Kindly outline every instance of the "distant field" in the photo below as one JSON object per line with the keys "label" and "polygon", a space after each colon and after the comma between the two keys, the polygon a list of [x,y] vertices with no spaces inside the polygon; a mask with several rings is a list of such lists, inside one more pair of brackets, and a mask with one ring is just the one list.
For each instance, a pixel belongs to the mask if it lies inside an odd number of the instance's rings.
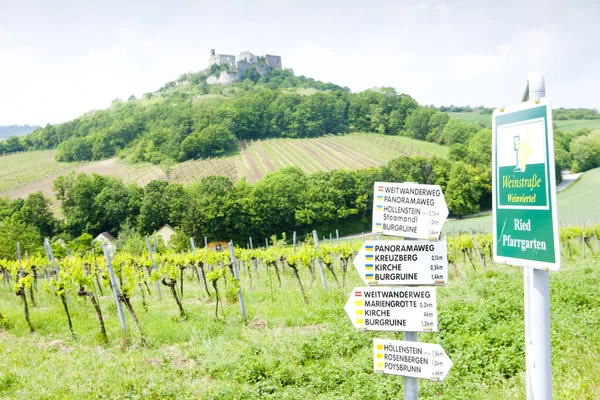
{"label": "distant field", "polygon": [[576,130],[585,128],[594,129],[600,129],[600,119],[596,120],[565,120],[553,121],[560,129],[564,131],[571,132]]}
{"label": "distant field", "polygon": [[239,150],[236,154],[225,157],[188,161],[165,168],[147,163],[129,164],[117,158],[89,163],[59,163],[54,161],[55,151],[51,150],[20,153],[0,157],[0,196],[7,196],[11,198],[23,198],[36,191],[41,191],[48,197],[53,196],[52,183],[56,177],[74,171],[78,173],[96,173],[118,177],[126,183],[134,182],[143,185],[155,179],[166,179],[172,182],[187,184],[211,175],[224,175],[235,181],[244,178],[249,182],[256,182],[266,174],[288,166],[297,166],[308,173],[324,170],[344,169],[351,170],[372,166],[380,166],[402,155],[442,156],[448,153],[447,147],[403,137],[356,133],[345,135],[324,137],[309,139],[271,139],[259,141],[239,141]]}
{"label": "distant field", "polygon": [[[564,190],[558,193],[558,212],[559,222],[561,226],[565,226],[576,225],[588,220],[594,224],[600,222],[600,168],[588,171],[582,175],[580,179]],[[444,226],[444,231],[451,232],[454,225],[455,231],[467,231],[470,226],[475,231],[491,232],[492,228],[492,219],[491,214],[484,216],[459,220],[447,221]]]}
{"label": "distant field", "polygon": [[32,183],[40,182],[52,177],[67,173],[71,170],[77,168],[78,163],[58,163],[54,161],[55,151],[42,151],[18,153],[0,157],[0,194],[4,194],[14,191]]}
{"label": "distant field", "polygon": [[336,169],[343,169],[352,170],[366,167],[383,165],[395,158],[404,155],[442,156],[447,154],[447,147],[403,137],[356,133],[354,134],[307,139],[270,139],[261,141],[249,142],[245,141],[240,143],[240,153],[238,163],[239,177],[244,177],[250,182],[255,182],[259,180],[267,173],[289,166],[297,166],[309,173],[323,170],[328,171]]}
{"label": "distant field", "polygon": [[452,118],[454,118],[464,122],[476,122],[481,124],[486,127],[491,128],[492,124],[492,114],[480,114],[479,111],[473,111],[471,112],[448,112],[447,114]]}
{"label": "distant field", "polygon": [[164,174],[159,167],[149,164],[142,164],[130,165],[116,158],[94,162],[80,163],[59,163],[54,160],[56,150],[37,151],[18,153],[0,157],[0,196],[7,196],[11,198],[26,198],[28,194],[40,191],[47,197],[53,197],[52,182],[56,177],[67,174],[73,171],[77,173],[96,173],[120,177],[125,183],[134,182],[144,184]]}
{"label": "distant field", "polygon": [[[576,130],[585,128],[594,129],[600,129],[600,119],[596,120],[558,120],[554,122],[561,131],[572,132]],[[478,110],[472,112],[464,112],[460,113],[454,112],[448,112],[450,117],[466,122],[475,122],[480,123],[487,127],[492,127],[492,114],[479,114]]]}

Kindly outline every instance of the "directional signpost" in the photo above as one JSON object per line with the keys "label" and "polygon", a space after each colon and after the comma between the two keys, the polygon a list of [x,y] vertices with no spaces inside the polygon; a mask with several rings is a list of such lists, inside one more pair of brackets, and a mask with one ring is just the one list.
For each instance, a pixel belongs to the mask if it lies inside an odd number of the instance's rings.
{"label": "directional signpost", "polygon": [[364,243],[353,262],[360,276],[367,285],[442,285],[447,283],[448,276],[447,241],[403,241],[393,240],[377,241],[369,240]]}
{"label": "directional signpost", "polygon": [[345,306],[346,311],[356,329],[360,330],[425,332],[438,331],[436,294],[435,287],[385,287],[367,288],[355,287]]}
{"label": "directional signpost", "polygon": [[453,363],[439,344],[434,344],[404,341],[380,339],[373,339],[374,365],[375,372],[439,381],[444,380],[453,364]]}
{"label": "directional signpost", "polygon": [[409,238],[438,240],[442,227],[448,215],[448,210],[440,185],[424,185],[412,183],[401,183],[375,182],[375,190],[373,202],[373,216],[372,227],[374,233]]}
{"label": "directional signpost", "polygon": [[[365,283],[372,287],[355,287],[344,308],[357,330],[404,332],[404,341],[374,339],[374,372],[404,376],[404,400],[412,400],[418,397],[418,379],[443,380],[453,364],[440,345],[418,343],[418,332],[438,332],[436,285],[445,285],[448,279],[447,241],[438,241],[444,223],[448,215],[448,209],[440,186],[408,183],[375,182],[374,187],[372,232],[378,234],[423,240],[370,240],[365,242],[352,263]],[[388,287],[393,285],[403,285],[403,287]]]}

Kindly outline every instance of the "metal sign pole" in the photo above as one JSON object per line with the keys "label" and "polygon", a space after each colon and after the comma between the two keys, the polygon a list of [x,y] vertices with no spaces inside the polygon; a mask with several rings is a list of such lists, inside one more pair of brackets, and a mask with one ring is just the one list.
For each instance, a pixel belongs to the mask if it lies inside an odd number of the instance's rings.
{"label": "metal sign pole", "polygon": [[[229,243],[229,247],[232,265],[234,270],[235,279],[239,282],[240,280],[236,257],[235,256],[233,243],[231,240]],[[241,311],[245,322],[247,318],[245,306],[241,286],[240,284],[237,295],[238,295],[238,299],[240,303]]]}
{"label": "metal sign pole", "polygon": [[[403,378],[404,384],[404,400],[418,400],[418,393],[419,387],[418,378],[404,376]],[[418,342],[418,332],[404,332],[404,341]]]}
{"label": "metal sign pole", "polygon": [[[196,260],[197,255],[194,238],[192,237],[190,237],[190,241],[193,253],[194,259],[195,262]],[[200,267],[196,266],[198,274],[201,278],[202,284],[205,285],[204,273],[200,273]]]}
{"label": "metal sign pole", "polygon": [[[318,262],[319,264],[320,274],[322,281],[324,291],[325,290],[327,290],[326,278],[325,277],[323,263],[320,257],[317,257]],[[319,243],[318,235],[316,230],[313,230],[313,236],[315,244],[315,246],[318,252],[320,250]]]}
{"label": "metal sign pole", "polygon": [[103,250],[105,257],[110,280],[113,292],[121,326],[124,332],[127,333],[126,323],[120,299],[120,291],[112,265],[110,257],[110,253],[108,247],[105,242],[103,245]]}
{"label": "metal sign pole", "polygon": [[44,245],[48,259],[51,261],[54,267],[56,274],[58,280],[59,273],[59,269],[56,261],[54,257],[52,249],[48,239],[46,238],[44,241]]}
{"label": "metal sign pole", "polygon": [[[525,328],[526,348],[527,399],[552,399],[551,343],[550,338],[550,296],[549,271],[525,267],[524,272]],[[536,100],[545,97],[545,81],[542,73],[530,73],[526,92],[528,99]]]}
{"label": "metal sign pole", "polygon": [[[153,257],[152,249],[148,236],[145,236],[145,238],[149,254],[149,257],[152,264],[154,270],[157,271],[158,269]],[[160,284],[158,280],[156,282],[156,286],[159,297],[160,298],[161,297],[161,293]]]}
{"label": "metal sign pole", "polygon": [[294,231],[293,234],[293,254],[296,254],[296,244],[297,238],[296,231]]}

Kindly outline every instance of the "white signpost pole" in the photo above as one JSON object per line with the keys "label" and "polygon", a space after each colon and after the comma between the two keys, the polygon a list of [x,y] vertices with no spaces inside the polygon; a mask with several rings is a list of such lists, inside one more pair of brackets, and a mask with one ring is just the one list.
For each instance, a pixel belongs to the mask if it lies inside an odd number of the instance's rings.
{"label": "white signpost pole", "polygon": [[[317,256],[317,262],[318,260],[320,275],[322,280],[323,290],[327,290],[326,276],[325,278],[323,263],[320,257],[321,256]],[[313,230],[313,236],[315,244],[318,253],[320,250],[319,243],[318,234],[316,230]]]}
{"label": "white signpost pole", "polygon": [[[148,236],[145,236],[145,240],[146,242],[150,260],[154,270],[157,272],[158,268],[154,260],[153,255],[152,249]],[[156,284],[157,292],[160,300],[161,297],[161,291],[160,284],[157,279]]]}
{"label": "white signpost pole", "polygon": [[[237,260],[235,255],[233,242],[231,240],[228,244],[230,252],[230,255],[236,281],[240,282],[239,272],[237,264]],[[247,321],[247,318],[245,306],[242,291],[241,284],[238,289],[238,299],[240,303],[241,310],[244,321]]]}
{"label": "white signpost pole", "polygon": [[551,104],[545,97],[545,82],[542,73],[534,72],[529,75],[527,87],[521,103],[494,111],[492,135],[493,145],[492,163],[493,213],[493,250],[495,263],[524,267],[524,295],[527,389],[527,399],[552,399],[551,343],[550,338],[550,300],[549,271],[559,271],[561,262],[556,196],[554,151]]}
{"label": "white signpost pole", "polygon": [[[527,394],[527,399],[552,399],[552,392],[551,348],[550,335],[550,294],[549,271],[540,269],[524,268],[524,275],[525,317]],[[545,97],[545,80],[543,74],[534,72],[528,76],[529,100],[536,100]],[[548,151],[553,151],[552,141],[548,146],[552,148]]]}
{"label": "white signpost pole", "polygon": [[[404,376],[404,400],[418,400],[418,378],[441,380],[453,365],[439,345],[421,344],[418,340],[418,332],[438,331],[436,293],[435,285],[446,284],[448,271],[447,241],[438,242],[442,227],[448,215],[448,209],[440,186],[407,182],[403,183],[375,182],[374,187],[372,232],[376,234],[377,241],[366,241],[353,262],[363,281],[369,285],[405,285],[402,289],[377,286],[377,288],[355,288],[345,308],[355,327],[364,330],[404,331],[404,341],[386,341],[382,339],[374,339],[374,364],[376,372]],[[417,359],[411,355],[405,356],[402,349],[413,349],[407,351],[425,352],[424,347],[436,358],[435,371],[426,368],[426,375],[411,373],[424,368],[409,363]],[[379,241],[379,234],[404,237],[405,241]],[[406,285],[430,285],[430,287],[412,287]],[[437,346],[435,353],[428,346]],[[395,298],[403,301],[387,301]],[[400,362],[394,362],[389,360],[405,360]],[[442,364],[448,368],[443,371]]]}

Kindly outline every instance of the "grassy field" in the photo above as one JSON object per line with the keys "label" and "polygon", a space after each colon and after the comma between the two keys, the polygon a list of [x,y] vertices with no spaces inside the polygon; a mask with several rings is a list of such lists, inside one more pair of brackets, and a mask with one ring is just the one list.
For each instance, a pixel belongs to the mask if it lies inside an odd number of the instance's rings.
{"label": "grassy field", "polygon": [[[586,172],[575,182],[563,191],[559,192],[557,197],[559,222],[561,226],[578,225],[585,221],[596,223],[600,221],[600,167]],[[470,226],[474,231],[491,232],[492,226],[492,219],[491,214],[478,217],[447,221],[444,226],[444,232],[451,232],[453,226],[456,231],[467,231]]]}
{"label": "grassy field", "polygon": [[[572,132],[576,130],[584,128],[595,129],[600,129],[600,119],[596,120],[558,120],[554,122],[561,131]],[[471,112],[448,112],[449,116],[465,122],[477,122],[487,127],[491,128],[492,124],[492,114],[480,114],[479,111],[473,111]]]}
{"label": "grassy field", "polygon": [[452,118],[454,118],[464,122],[474,122],[482,124],[486,127],[491,128],[492,126],[492,114],[480,114],[479,111],[472,111],[470,112],[448,112],[448,115]]}
{"label": "grassy field", "polygon": [[54,161],[55,150],[38,151],[21,153],[0,157],[0,196],[8,196],[12,198],[25,197],[29,194],[40,190],[48,197],[52,196],[52,182],[56,177],[72,171],[79,173],[96,173],[118,177],[127,183],[133,182],[143,185],[154,179],[166,179],[172,182],[187,184],[210,175],[224,175],[235,181],[243,178],[252,183],[258,181],[266,174],[288,166],[297,166],[309,173],[322,170],[345,169],[358,169],[366,167],[383,165],[393,159],[403,155],[444,156],[449,150],[444,146],[403,137],[356,133],[347,135],[329,136],[311,139],[271,139],[260,141],[247,141],[239,143],[239,151],[235,154],[224,157],[188,161],[163,168],[148,163],[130,164],[116,158],[96,162],[67,164]]}
{"label": "grassy field", "polygon": [[600,119],[595,120],[562,120],[554,121],[560,130],[571,132],[579,129],[588,128],[593,130],[600,129]]}
{"label": "grassy field", "polygon": [[[246,324],[241,320],[238,303],[227,302],[222,318],[214,318],[214,301],[208,299],[195,280],[186,278],[183,301],[189,319],[180,320],[176,306],[164,289],[162,301],[154,294],[149,298],[148,311],[144,311],[139,295],[132,300],[149,345],[143,347],[128,317],[129,337],[122,334],[109,288],[105,287],[101,302],[110,341],[108,345],[101,344],[97,336],[98,328],[91,305],[71,292],[69,296],[75,335],[70,335],[59,299],[43,289],[43,281],[38,283],[37,306],[30,309],[35,332],[29,333],[23,318],[22,305],[9,286],[0,284],[0,311],[6,318],[0,329],[0,397],[10,399],[135,399],[148,398],[193,399],[396,399],[402,396],[402,378],[373,373],[372,338],[401,339],[402,333],[359,332],[354,329],[343,308],[352,287],[362,282],[354,271],[350,271],[345,288],[338,287],[327,270],[328,290],[324,291],[318,278],[312,282],[306,269],[300,271],[307,290],[310,304],[303,305],[297,285],[289,269],[284,270],[282,288],[261,266],[258,278],[254,271],[250,282],[248,269],[242,267],[243,290],[250,323]],[[441,344],[455,364],[446,380],[440,383],[420,380],[420,399],[523,399],[525,395],[525,371],[523,313],[523,282],[521,268],[489,266],[486,271],[460,265],[451,269],[449,286],[438,288],[438,315],[440,333],[419,333],[419,341]],[[553,370],[554,399],[595,399],[600,395],[600,330],[592,328],[600,324],[600,297],[596,296],[600,278],[599,261],[588,256],[587,260],[568,260],[560,273],[551,274]]]}

